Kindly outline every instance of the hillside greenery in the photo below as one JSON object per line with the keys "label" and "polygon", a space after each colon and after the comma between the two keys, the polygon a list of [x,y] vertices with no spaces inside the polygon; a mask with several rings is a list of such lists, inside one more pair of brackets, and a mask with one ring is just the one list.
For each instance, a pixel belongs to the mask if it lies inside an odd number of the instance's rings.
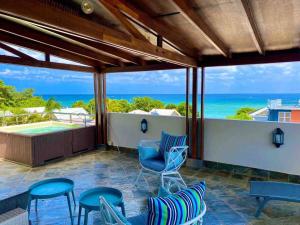
{"label": "hillside greenery", "polygon": [[258,109],[247,107],[243,107],[236,111],[235,115],[229,116],[228,115],[227,119],[240,120],[252,120],[252,116],[251,118],[250,113],[251,113],[257,110]]}

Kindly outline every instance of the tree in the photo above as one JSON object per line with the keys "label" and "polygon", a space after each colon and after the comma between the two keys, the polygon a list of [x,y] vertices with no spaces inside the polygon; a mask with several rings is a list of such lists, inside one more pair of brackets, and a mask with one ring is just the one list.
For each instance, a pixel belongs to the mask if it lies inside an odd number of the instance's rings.
{"label": "tree", "polygon": [[154,108],[163,109],[164,107],[164,106],[163,102],[154,99],[149,97],[135,97],[132,102],[132,106],[131,110],[137,110],[135,109],[143,110],[148,112]]}
{"label": "tree", "polygon": [[71,107],[74,108],[78,107],[85,108],[86,106],[87,105],[83,102],[85,101],[79,100],[75,102],[74,102]]}
{"label": "tree", "polygon": [[86,110],[90,113],[88,114],[94,115],[96,110],[95,109],[95,99],[91,99],[91,101],[90,99],[86,106]]}
{"label": "tree", "polygon": [[123,99],[119,100],[115,99],[107,99],[107,108],[109,112],[126,112],[126,113],[130,111],[131,109],[131,105],[128,101]]}
{"label": "tree", "polygon": [[[184,102],[180,103],[179,103],[176,108],[177,112],[179,112],[182,116],[186,116],[186,103]],[[192,114],[192,107],[193,106],[189,105],[188,114],[190,117]]]}
{"label": "tree", "polygon": [[167,104],[165,107],[165,109],[176,109],[177,107],[177,105],[172,103],[171,104]]}
{"label": "tree", "polygon": [[60,109],[62,108],[61,104],[54,99],[55,98],[51,98],[46,102],[45,111],[49,113],[54,112],[52,111],[56,109]]}
{"label": "tree", "polygon": [[253,119],[249,114],[257,110],[255,108],[243,107],[236,111],[235,115],[231,116],[228,116],[227,119],[240,120],[253,120]]}

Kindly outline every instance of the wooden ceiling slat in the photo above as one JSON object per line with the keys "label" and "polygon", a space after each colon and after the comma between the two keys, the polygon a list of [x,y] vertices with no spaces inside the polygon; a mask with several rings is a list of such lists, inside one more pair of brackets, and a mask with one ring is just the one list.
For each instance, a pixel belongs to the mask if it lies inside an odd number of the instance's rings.
{"label": "wooden ceiling slat", "polygon": [[51,62],[35,60],[22,59],[20,58],[10,56],[6,56],[0,55],[0,63],[14,64],[19,65],[23,65],[37,67],[47,68],[56,69],[71,70],[83,72],[94,72],[96,71],[95,68],[91,67],[80,66],[76,65],[66,64]]}
{"label": "wooden ceiling slat", "polygon": [[[119,61],[110,57],[103,55],[100,54],[93,51],[88,51],[84,48],[75,44],[66,41],[64,41],[68,39],[63,40],[60,38],[55,36],[49,35],[49,32],[45,33],[42,32],[38,30],[30,29],[34,26],[27,27],[10,21],[5,19],[0,19],[1,23],[0,24],[0,30],[7,32],[12,33],[16,35],[34,40],[38,42],[46,44],[52,47],[60,48],[60,49],[68,51],[74,54],[79,55],[99,61],[104,63],[108,63],[114,65],[119,65]],[[0,17],[2,16],[1,14]],[[41,29],[43,28],[38,28]]]}
{"label": "wooden ceiling slat", "polygon": [[207,40],[210,43],[223,55],[227,57],[228,55],[229,57],[229,48],[223,42],[210,28],[203,20],[187,2],[188,1],[177,0],[173,0],[178,9],[181,13],[190,23],[196,27]]}
{"label": "wooden ceiling slat", "polygon": [[148,41],[144,35],[132,24],[127,20],[125,16],[121,13],[119,9],[114,7],[110,4],[103,0],[99,0],[99,2],[101,2],[107,10],[113,14],[120,22],[128,31],[128,32],[136,38],[142,40],[149,42]]}
{"label": "wooden ceiling slat", "polygon": [[116,8],[117,8],[124,13],[139,23],[143,24],[144,25],[154,31],[158,34],[162,36],[180,49],[182,53],[183,53],[190,56],[195,56],[196,54],[196,50],[186,43],[180,36],[176,31],[176,28],[169,25],[160,20],[153,18],[145,12],[137,8],[132,4],[128,1],[124,0],[101,0],[106,2]]}
{"label": "wooden ceiling slat", "polygon": [[153,45],[135,38],[116,31],[107,27],[107,28],[90,21],[68,13],[62,10],[48,6],[47,7],[38,0],[19,0],[17,5],[12,1],[5,1],[1,3],[0,12],[15,16],[48,26],[54,27],[61,30],[75,34],[84,36],[88,38],[92,38],[96,40],[117,48],[122,49],[167,62],[184,66],[197,66],[197,60]]}
{"label": "wooden ceiling slat", "polygon": [[256,22],[254,16],[253,10],[251,4],[252,3],[248,0],[240,0],[242,10],[241,10],[244,15],[245,18],[250,32],[255,45],[260,54],[264,54],[264,44],[260,33]]}
{"label": "wooden ceiling slat", "polygon": [[6,33],[2,31],[0,31],[0,40],[6,42],[20,46],[26,47],[26,48],[42,52],[69,60],[80,63],[86,65],[96,67],[102,67],[103,65],[99,62],[98,61],[79,56],[80,55],[73,54],[69,52],[56,48],[53,47],[49,48],[49,46],[35,41],[11,34]]}
{"label": "wooden ceiling slat", "polygon": [[17,50],[16,49],[9,46],[5,44],[0,42],[0,48],[1,48],[13,54],[22,58],[24,58],[30,60],[36,60],[36,59],[24,53]]}

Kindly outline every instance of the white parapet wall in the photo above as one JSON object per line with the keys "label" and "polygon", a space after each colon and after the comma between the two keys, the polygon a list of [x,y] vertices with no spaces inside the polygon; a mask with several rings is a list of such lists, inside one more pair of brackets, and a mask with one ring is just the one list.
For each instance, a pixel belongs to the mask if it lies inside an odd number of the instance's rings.
{"label": "white parapet wall", "polygon": [[[205,119],[205,132],[204,136],[205,140],[204,153],[205,160],[255,168],[297,175],[300,175],[300,124],[292,123],[263,122],[214,119]],[[158,116],[117,113],[109,113],[108,117],[109,143],[116,146],[131,148],[136,148],[139,141],[143,139],[160,139],[161,131],[164,130],[175,135],[185,134],[185,117]],[[284,131],[285,137],[285,144],[277,149],[272,143],[272,131],[279,126]],[[148,122],[148,130],[145,134],[140,131],[140,121],[145,118]]]}
{"label": "white parapet wall", "polygon": [[[115,113],[108,113],[108,136],[109,144],[116,146],[131,148],[136,148],[140,140],[145,139],[154,139],[159,140],[161,135],[162,130],[170,133],[176,135],[180,135],[185,134],[185,117],[171,116],[164,116],[142,115],[137,114]],[[148,123],[148,130],[145,134],[141,132],[140,124],[142,119],[146,119]]]}
{"label": "white parapet wall", "polygon": [[[251,121],[219,120],[221,119],[205,119],[205,132],[204,136],[205,140],[205,150],[204,154],[205,160],[249,167],[297,175],[300,175],[300,124],[294,123],[261,122]],[[285,142],[280,148],[276,148],[272,143],[272,131],[277,127],[281,128],[284,133]]]}

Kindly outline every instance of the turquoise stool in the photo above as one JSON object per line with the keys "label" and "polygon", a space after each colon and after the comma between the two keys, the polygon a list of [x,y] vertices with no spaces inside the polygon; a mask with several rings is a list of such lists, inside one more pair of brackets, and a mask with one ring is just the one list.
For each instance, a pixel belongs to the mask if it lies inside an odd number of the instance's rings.
{"label": "turquoise stool", "polygon": [[73,225],[73,220],[71,206],[70,198],[70,194],[72,194],[73,199],[74,203],[74,206],[76,206],[74,192],[74,183],[72,180],[64,178],[56,178],[52,179],[49,179],[38,182],[29,187],[28,208],[28,218],[30,214],[31,202],[33,200],[35,200],[35,209],[37,212],[37,207],[38,199],[47,199],[54,198],[60,196],[66,196],[67,198],[69,210],[70,215],[71,223]]}
{"label": "turquoise stool", "polygon": [[100,196],[102,196],[113,205],[116,206],[120,207],[122,211],[122,213],[125,217],[125,210],[122,193],[118,189],[106,187],[98,187],[86,191],[81,194],[79,198],[79,210],[78,221],[78,225],[80,225],[81,213],[83,207],[85,210],[84,221],[84,225],[88,225],[88,216],[89,212],[94,211],[92,210],[99,211],[100,209]]}

